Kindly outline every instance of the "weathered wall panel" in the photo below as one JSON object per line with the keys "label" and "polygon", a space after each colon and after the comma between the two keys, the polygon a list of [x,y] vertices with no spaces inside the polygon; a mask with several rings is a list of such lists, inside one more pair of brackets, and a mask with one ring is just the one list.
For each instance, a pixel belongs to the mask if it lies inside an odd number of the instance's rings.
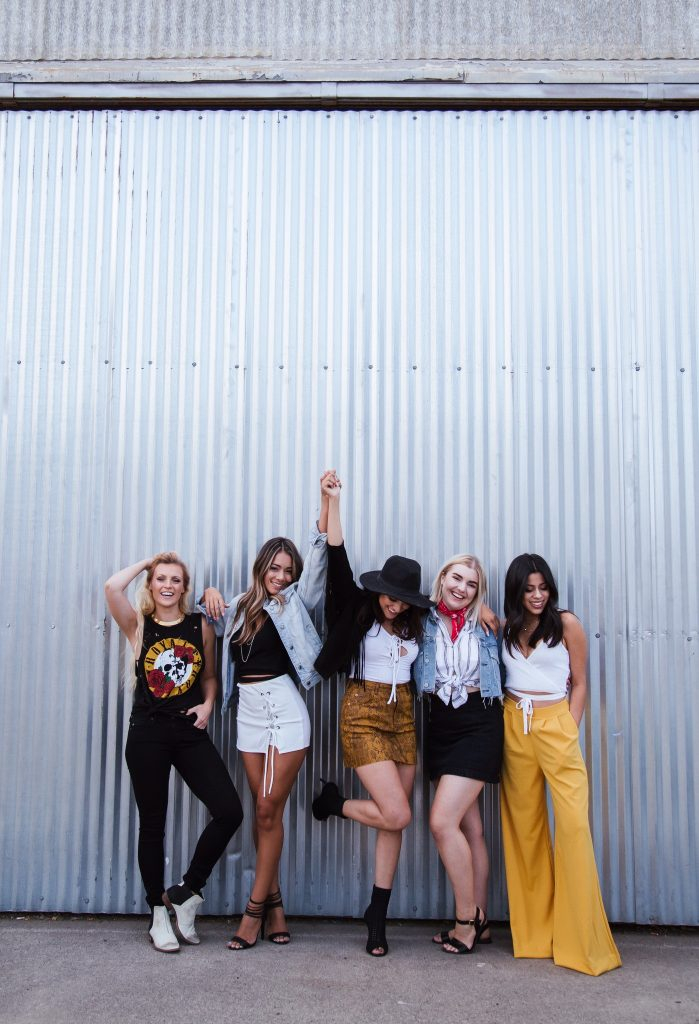
{"label": "weathered wall panel", "polygon": [[4,31],[0,43],[0,61],[166,58],[236,58],[257,60],[263,66],[270,61],[366,61],[472,59],[612,59],[696,57],[699,52],[699,14],[692,0],[678,0],[660,5],[654,0],[588,0],[578,3],[543,0],[525,0],[516,4],[501,0],[485,4],[467,0],[387,0],[379,5],[368,0],[349,4],[331,0],[250,0],[246,3],[224,4],[217,0],[141,0],[125,4],[122,0],[1,0],[0,9]]}
{"label": "weathered wall panel", "polygon": [[[122,754],[129,703],[119,685],[120,637],[105,617],[102,582],[113,569],[164,547],[182,551],[199,586],[214,580],[229,594],[241,590],[260,541],[282,531],[301,541],[317,506],[317,477],[331,463],[343,474],[348,547],[358,572],[401,550],[422,559],[426,583],[448,553],[470,548],[484,557],[497,609],[506,565],[520,550],[540,550],[556,568],[564,604],[578,612],[590,635],[590,698],[582,735],[590,773],[592,826],[606,901],[612,920],[697,924],[697,587],[697,331],[699,115],[693,113],[119,112],[2,113],[0,120],[2,392],[1,619],[5,673],[1,710],[2,908],[119,911],[143,909],[135,855],[136,817]],[[371,879],[371,839],[348,822],[313,823],[309,805],[320,774],[352,782],[342,770],[337,738],[338,688],[328,683],[309,695],[315,745],[290,801],[282,879],[291,913],[358,913]],[[427,829],[428,788],[420,775],[391,911],[437,917],[449,909],[445,883]],[[240,911],[249,890],[253,862],[249,817],[210,885],[207,910]],[[175,784],[171,819],[190,822],[177,843],[170,825],[167,840],[173,875],[179,872],[204,814]],[[491,915],[506,913],[495,792],[486,793],[486,828],[493,852]],[[212,733],[244,790],[230,718],[217,719]]]}

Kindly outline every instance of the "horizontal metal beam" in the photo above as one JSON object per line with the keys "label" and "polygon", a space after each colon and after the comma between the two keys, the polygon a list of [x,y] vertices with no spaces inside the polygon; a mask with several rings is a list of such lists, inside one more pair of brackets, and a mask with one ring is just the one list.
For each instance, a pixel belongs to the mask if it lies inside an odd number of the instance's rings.
{"label": "horizontal metal beam", "polygon": [[293,106],[337,108],[385,107],[562,106],[699,106],[699,82],[554,83],[372,82],[208,82],[182,82],[64,82],[0,83],[0,105],[19,107],[46,106],[169,106],[176,105],[243,106]]}

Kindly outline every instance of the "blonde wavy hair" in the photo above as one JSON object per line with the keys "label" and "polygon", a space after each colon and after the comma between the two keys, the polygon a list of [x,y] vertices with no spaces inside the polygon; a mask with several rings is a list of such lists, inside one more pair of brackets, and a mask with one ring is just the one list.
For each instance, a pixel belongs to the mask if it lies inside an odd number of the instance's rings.
{"label": "blonde wavy hair", "polygon": [[[257,554],[252,570],[252,584],[239,601],[235,620],[241,622],[240,636],[236,638],[236,644],[250,643],[263,624],[265,618],[264,603],[270,598],[264,586],[264,577],[280,552],[290,555],[292,561],[293,581],[299,580],[303,567],[303,562],[298,550],[292,541],[283,537],[275,537],[265,542]],[[281,606],[284,606],[284,594],[282,592],[271,598]]]}
{"label": "blonde wavy hair", "polygon": [[478,578],[478,587],[475,599],[467,609],[467,618],[478,622],[481,608],[487,596],[487,584],[484,569],[479,559],[475,556],[468,554],[459,554],[451,557],[440,569],[432,585],[431,599],[437,603],[441,600],[443,580],[447,573],[456,565],[463,565],[476,571]]}
{"label": "blonde wavy hair", "polygon": [[136,688],[136,661],[141,652],[145,617],[152,614],[155,608],[151,585],[155,571],[159,565],[178,565],[182,571],[184,590],[178,602],[178,610],[182,616],[190,610],[190,593],[191,577],[186,565],[176,552],[170,551],[157,554],[150,563],[145,577],[139,585],[135,595],[135,609],[137,617],[137,626],[133,644],[126,644],[123,674],[124,685],[132,690]]}

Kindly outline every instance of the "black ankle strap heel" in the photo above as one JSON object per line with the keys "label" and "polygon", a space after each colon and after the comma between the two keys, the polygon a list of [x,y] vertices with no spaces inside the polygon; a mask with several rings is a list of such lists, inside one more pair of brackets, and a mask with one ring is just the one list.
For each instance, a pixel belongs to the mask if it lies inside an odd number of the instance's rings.
{"label": "black ankle strap heel", "polygon": [[[270,893],[264,903],[265,913],[274,909],[283,908],[283,903],[280,889],[275,892]],[[268,941],[275,943],[277,945],[284,945],[289,944],[291,938],[289,930],[272,932],[268,934]]]}
{"label": "black ankle strap heel", "polygon": [[257,944],[258,938],[264,938],[264,931],[266,912],[266,901],[256,901],[251,898],[248,902],[243,916],[261,920],[260,930],[255,940],[251,942],[236,934],[231,939],[227,945],[230,950],[236,951],[240,951],[252,948]]}

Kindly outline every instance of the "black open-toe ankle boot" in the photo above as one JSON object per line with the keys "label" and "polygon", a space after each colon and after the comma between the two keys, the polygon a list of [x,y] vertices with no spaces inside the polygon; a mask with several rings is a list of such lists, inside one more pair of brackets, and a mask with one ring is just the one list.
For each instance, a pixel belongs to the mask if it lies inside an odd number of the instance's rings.
{"label": "black open-toe ankle boot", "polygon": [[389,952],[385,929],[388,905],[391,894],[391,889],[383,889],[374,884],[371,901],[363,916],[364,921],[368,929],[368,937],[366,945],[366,952],[373,957],[383,957]]}

